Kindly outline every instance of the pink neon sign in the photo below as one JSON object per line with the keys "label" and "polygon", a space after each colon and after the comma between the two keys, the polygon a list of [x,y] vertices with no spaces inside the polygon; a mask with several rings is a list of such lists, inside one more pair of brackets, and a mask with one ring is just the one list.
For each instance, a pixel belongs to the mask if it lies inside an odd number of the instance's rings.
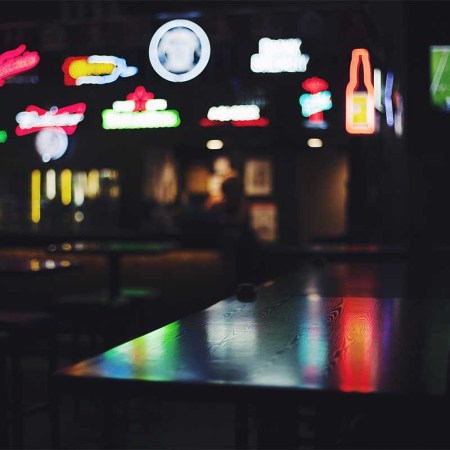
{"label": "pink neon sign", "polygon": [[58,127],[64,130],[68,136],[74,133],[79,122],[83,121],[86,108],[86,103],[78,103],[61,108],[53,107],[48,111],[33,105],[29,105],[26,110],[21,112],[16,115],[16,120],[18,124],[16,131],[17,136],[21,136],[39,131],[45,128],[54,127]]}
{"label": "pink neon sign", "polygon": [[16,49],[5,52],[0,55],[0,86],[5,85],[5,79],[9,78],[19,73],[21,73],[31,69],[37,65],[40,59],[39,54],[35,51],[32,52],[26,51],[26,44],[21,44]]}

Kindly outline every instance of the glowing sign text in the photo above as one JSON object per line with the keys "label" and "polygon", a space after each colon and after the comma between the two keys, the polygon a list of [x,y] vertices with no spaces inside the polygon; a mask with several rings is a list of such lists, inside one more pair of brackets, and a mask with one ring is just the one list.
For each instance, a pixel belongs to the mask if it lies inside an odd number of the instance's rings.
{"label": "glowing sign text", "polygon": [[27,45],[21,44],[16,49],[5,52],[0,55],[0,86],[5,85],[5,79],[9,78],[17,74],[31,69],[37,65],[40,59],[39,55],[36,51],[30,52],[25,50]]}
{"label": "glowing sign text", "polygon": [[53,107],[48,111],[33,105],[28,106],[25,111],[20,112],[16,116],[16,120],[18,124],[16,128],[16,135],[21,136],[40,131],[41,129],[51,127],[61,127],[68,136],[74,133],[79,122],[83,121],[86,108],[86,103],[78,103],[76,104],[61,108]]}
{"label": "glowing sign text", "polygon": [[133,93],[127,95],[127,100],[123,101],[117,101],[113,103],[113,109],[107,109],[102,112],[103,123],[102,125],[104,129],[130,129],[153,128],[165,128],[178,127],[180,123],[180,119],[178,111],[174,110],[167,110],[167,101],[163,99],[155,99],[153,93],[147,92],[143,86],[138,86]]}
{"label": "glowing sign text", "polygon": [[300,47],[302,42],[301,39],[278,39],[262,38],[259,42],[258,53],[251,56],[250,66],[252,71],[258,73],[302,72],[305,72],[310,58],[308,54],[302,54]]}
{"label": "glowing sign text", "polygon": [[214,126],[223,124],[225,122],[231,122],[232,125],[237,127],[254,126],[259,126],[266,127],[269,123],[269,119],[260,116],[260,108],[256,105],[233,105],[231,106],[219,106],[211,107],[207,114],[207,118],[200,119],[200,125],[204,127]]}
{"label": "glowing sign text", "polygon": [[125,59],[113,56],[99,55],[93,55],[91,56],[67,57],[63,64],[62,69],[64,73],[64,84],[68,86],[87,84],[104,84],[114,82],[120,77],[127,77],[135,75],[138,71],[137,67],[127,66]]}
{"label": "glowing sign text", "polygon": [[260,108],[256,105],[235,105],[231,106],[219,106],[210,108],[207,114],[207,118],[211,120],[225,121],[238,120],[254,120],[260,118]]}

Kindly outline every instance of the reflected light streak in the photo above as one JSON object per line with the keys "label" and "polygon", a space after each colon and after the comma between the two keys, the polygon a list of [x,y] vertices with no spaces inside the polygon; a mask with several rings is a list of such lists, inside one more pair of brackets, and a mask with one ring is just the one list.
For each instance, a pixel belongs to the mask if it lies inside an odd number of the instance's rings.
{"label": "reflected light streak", "polygon": [[340,384],[340,390],[347,392],[372,392],[377,388],[378,382],[379,348],[381,329],[381,324],[378,315],[377,300],[373,298],[345,298],[340,323],[339,335],[342,354],[339,364]]}
{"label": "reflected light streak", "polygon": [[323,323],[321,309],[322,304],[318,295],[311,294],[307,296],[306,313],[302,320],[306,319],[306,323],[299,324],[307,330],[300,338],[298,350],[299,354],[300,380],[302,386],[318,388],[322,386],[323,380],[323,375],[326,369],[328,353],[328,338],[326,328]]}
{"label": "reflected light streak", "polygon": [[30,261],[30,269],[33,271],[39,271],[40,267],[39,260],[34,258]]}

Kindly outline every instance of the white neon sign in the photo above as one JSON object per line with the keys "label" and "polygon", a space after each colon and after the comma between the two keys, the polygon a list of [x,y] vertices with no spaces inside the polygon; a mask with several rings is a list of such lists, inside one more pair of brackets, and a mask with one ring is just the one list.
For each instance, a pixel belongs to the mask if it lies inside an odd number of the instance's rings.
{"label": "white neon sign", "polygon": [[293,39],[277,39],[263,38],[259,40],[258,53],[251,56],[250,66],[252,71],[256,73],[269,73],[292,72],[305,72],[310,58],[308,54],[302,54],[300,48],[302,40],[297,38]]}
{"label": "white neon sign", "polygon": [[16,128],[16,135],[21,136],[39,131],[43,128],[54,127],[60,127],[68,135],[74,133],[78,125],[84,118],[84,114],[86,107],[86,103],[78,103],[66,107],[60,108],[54,106],[47,111],[34,105],[29,105],[25,111],[19,112],[16,116],[16,120],[18,124]]}
{"label": "white neon sign", "polygon": [[234,105],[232,106],[221,106],[211,107],[207,113],[207,117],[209,120],[226,121],[256,120],[260,118],[260,108],[256,105]]}
{"label": "white neon sign", "polygon": [[127,100],[123,101],[114,101],[112,109],[107,109],[102,112],[103,123],[102,125],[104,129],[130,129],[153,128],[169,128],[178,127],[180,123],[180,119],[178,111],[174,110],[167,110],[167,101],[164,99],[155,99],[153,93],[147,92],[143,86],[138,86],[133,93],[127,95]]}
{"label": "white neon sign", "polygon": [[154,70],[163,78],[172,82],[182,82],[190,80],[199,75],[205,68],[209,60],[211,50],[209,40],[206,34],[202,28],[193,22],[187,20],[177,19],[166,23],[159,28],[155,33],[152,38],[149,45],[149,56],[150,62]]}

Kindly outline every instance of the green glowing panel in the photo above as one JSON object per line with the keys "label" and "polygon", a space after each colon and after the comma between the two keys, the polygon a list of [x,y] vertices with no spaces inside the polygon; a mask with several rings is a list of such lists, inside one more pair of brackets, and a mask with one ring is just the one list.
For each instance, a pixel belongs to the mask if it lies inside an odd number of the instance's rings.
{"label": "green glowing panel", "polygon": [[437,108],[446,111],[450,111],[450,46],[431,46],[429,51],[430,63],[430,71],[429,75],[430,79],[430,93],[432,105]]}
{"label": "green glowing panel", "polygon": [[4,130],[0,130],[0,143],[5,143],[7,140],[7,132]]}

